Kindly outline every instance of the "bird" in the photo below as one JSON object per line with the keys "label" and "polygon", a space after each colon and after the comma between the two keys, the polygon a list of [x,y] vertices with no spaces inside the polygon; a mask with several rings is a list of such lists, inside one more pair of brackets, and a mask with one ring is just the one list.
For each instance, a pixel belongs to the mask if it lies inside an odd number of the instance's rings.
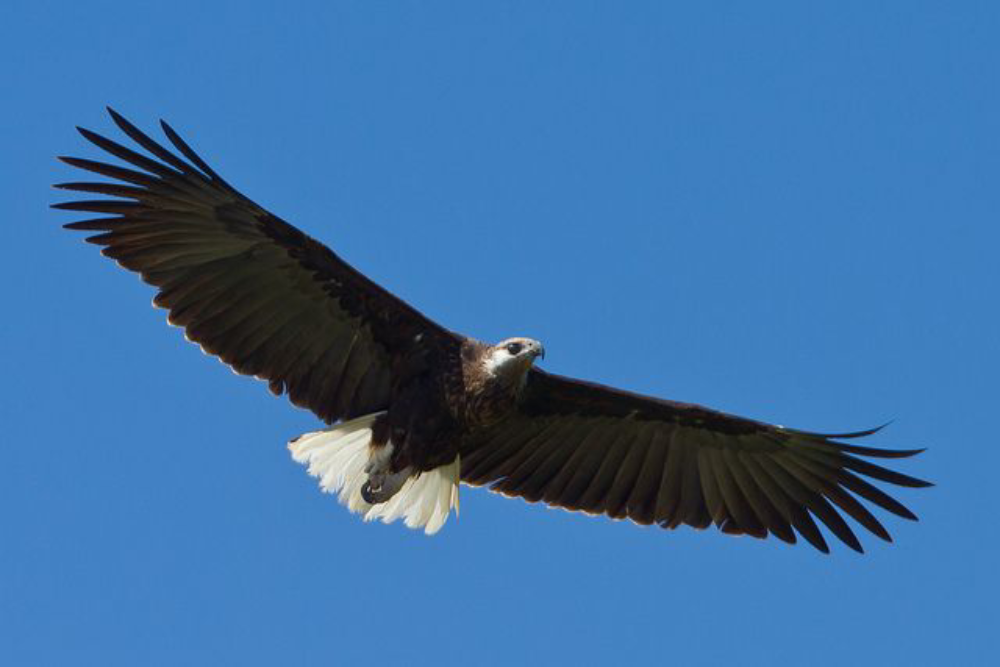
{"label": "bird", "polygon": [[53,208],[98,215],[63,225],[68,229],[95,233],[85,238],[107,256],[157,289],[153,304],[168,311],[168,323],[185,329],[185,337],[238,372],[267,382],[270,391],[315,414],[324,426],[287,443],[293,460],[305,466],[322,489],[365,520],[397,521],[433,535],[459,506],[460,484],[569,510],[673,530],[681,525],[796,544],[799,536],[823,554],[830,549],[817,521],[849,548],[864,551],[845,516],[885,542],[893,539],[868,506],[911,520],[917,515],[869,480],[913,489],[933,484],[873,462],[911,457],[924,449],[891,450],[857,444],[883,427],[837,434],[803,431],[551,373],[539,367],[546,353],[541,341],[517,335],[491,345],[445,328],[365,276],[329,248],[252,201],[224,180],[162,119],[159,124],[172,149],[155,140],[110,107],[107,113],[132,147],[78,126],[81,136],[118,162],[61,156],[59,161],[107,180],[58,183],[60,189],[102,197],[54,203]]}

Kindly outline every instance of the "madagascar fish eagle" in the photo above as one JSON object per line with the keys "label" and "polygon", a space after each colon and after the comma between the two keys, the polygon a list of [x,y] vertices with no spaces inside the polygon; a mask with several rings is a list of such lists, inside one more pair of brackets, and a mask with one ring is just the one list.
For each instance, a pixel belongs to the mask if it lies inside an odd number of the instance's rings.
{"label": "madagascar fish eagle", "polygon": [[59,158],[67,164],[112,180],[63,183],[58,188],[113,197],[54,204],[55,208],[99,214],[64,226],[96,233],[85,240],[103,247],[102,253],[158,289],[153,304],[169,310],[169,322],[185,329],[187,338],[237,371],[267,381],[272,392],[314,412],[328,427],[290,441],[291,456],[354,513],[436,533],[458,506],[460,482],[562,508],[668,528],[717,526],[724,533],[776,538],[793,544],[799,535],[823,553],[829,550],[815,518],[854,551],[863,548],[841,512],[885,541],[891,536],[860,499],[906,519],[917,519],[911,511],[864,478],[906,487],[925,487],[930,483],[883,467],[869,460],[906,458],[923,450],[885,450],[850,443],[879,429],[829,435],[792,429],[548,373],[533,364],[545,354],[541,342],[518,336],[491,345],[445,329],[367,278],[318,241],[252,202],[226,182],[164,121],[160,126],[176,152],[158,143],[110,108],[113,123],[146,154],[79,127],[84,138],[129,166],[72,157]]}

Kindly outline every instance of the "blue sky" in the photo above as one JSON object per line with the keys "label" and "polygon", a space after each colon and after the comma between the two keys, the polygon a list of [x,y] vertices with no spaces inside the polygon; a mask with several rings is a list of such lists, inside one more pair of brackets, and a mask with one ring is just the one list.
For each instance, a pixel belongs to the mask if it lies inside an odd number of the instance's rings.
{"label": "blue sky", "polygon": [[[1000,10],[990,2],[781,3],[561,2],[75,3],[9,2],[0,29],[4,138],[3,381],[0,391],[6,445],[0,451],[0,663],[5,664],[458,664],[984,664],[993,649],[997,592],[997,415],[1000,168]],[[835,546],[833,554],[685,529],[669,532],[569,514],[465,488],[461,516],[433,539],[396,525],[364,524],[320,492],[284,449],[288,438],[317,427],[317,420],[197,351],[150,306],[152,290],[58,226],[73,217],[45,207],[61,197],[49,185],[76,178],[54,155],[96,156],[72,126],[111,132],[106,103],[149,130],[166,117],[222,175],[257,201],[330,245],[356,266],[445,325],[486,340],[526,334],[546,343],[547,369],[811,430],[851,430],[895,420],[872,445],[931,448],[900,467],[939,486],[897,495],[922,518],[915,524],[884,516],[896,544],[865,538],[866,556]]]}

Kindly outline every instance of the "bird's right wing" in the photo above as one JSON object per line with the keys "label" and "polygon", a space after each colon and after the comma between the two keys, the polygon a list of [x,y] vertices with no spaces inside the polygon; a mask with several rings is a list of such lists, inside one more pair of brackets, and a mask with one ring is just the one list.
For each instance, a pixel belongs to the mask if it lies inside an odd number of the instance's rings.
{"label": "bird's right wing", "polygon": [[670,528],[685,524],[702,529],[713,523],[724,532],[764,538],[769,534],[794,544],[797,532],[819,550],[828,552],[827,543],[811,517],[816,517],[847,545],[860,552],[861,544],[835,506],[882,539],[891,540],[888,532],[855,495],[904,518],[917,519],[906,507],[857,475],[902,486],[921,487],[930,484],[872,463],[864,458],[902,458],[922,450],[885,450],[836,442],[869,435],[878,430],[834,435],[800,431],[733,416],[698,406],[653,398],[532,369],[518,413],[463,444],[461,455],[461,481],[534,502]]}
{"label": "bird's right wing", "polygon": [[287,392],[293,404],[308,408],[328,423],[386,409],[395,365],[400,358],[413,359],[416,345],[426,355],[457,356],[461,340],[364,276],[323,245],[247,199],[216,174],[166,123],[161,123],[165,135],[186,160],[153,140],[109,108],[116,126],[153,157],[149,157],[83,128],[80,133],[93,144],[130,165],[126,167],[79,158],[60,158],[69,165],[110,178],[112,182],[77,182],[60,184],[59,188],[117,198],[59,203],[54,208],[97,213],[103,217],[67,224],[69,229],[101,232],[86,239],[104,247],[102,252],[159,289],[153,303],[169,310],[169,322],[184,327],[188,338],[241,373],[267,380],[273,393]]}

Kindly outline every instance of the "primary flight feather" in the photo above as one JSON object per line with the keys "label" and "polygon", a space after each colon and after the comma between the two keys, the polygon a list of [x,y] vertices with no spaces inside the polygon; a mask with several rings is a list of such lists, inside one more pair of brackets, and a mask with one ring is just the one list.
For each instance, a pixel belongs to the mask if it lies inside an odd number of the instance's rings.
{"label": "primary flight feather", "polygon": [[239,372],[266,380],[271,390],[310,410],[332,427],[302,436],[288,444],[293,457],[354,512],[435,533],[457,507],[460,482],[555,506],[665,527],[717,525],[724,533],[775,537],[793,544],[799,535],[824,553],[829,549],[815,518],[852,549],[863,550],[842,512],[877,536],[890,541],[889,533],[861,500],[908,519],[916,518],[906,507],[863,478],[918,488],[929,483],[880,466],[868,459],[905,458],[922,450],[885,450],[845,443],[878,430],[833,435],[795,430],[547,373],[533,366],[545,349],[532,338],[510,338],[493,346],[458,334],[433,322],[347,264],[331,250],[246,198],[213,171],[164,121],[160,126],[177,153],[156,142],[110,108],[112,120],[146,155],[80,127],[83,137],[130,166],[69,157],[60,158],[74,167],[110,178],[111,182],[71,182],[56,187],[114,197],[54,204],[55,208],[94,213],[101,216],[65,225],[69,229],[100,232],[86,239],[159,290],[153,303],[168,310],[170,323],[184,327],[188,338]]}

